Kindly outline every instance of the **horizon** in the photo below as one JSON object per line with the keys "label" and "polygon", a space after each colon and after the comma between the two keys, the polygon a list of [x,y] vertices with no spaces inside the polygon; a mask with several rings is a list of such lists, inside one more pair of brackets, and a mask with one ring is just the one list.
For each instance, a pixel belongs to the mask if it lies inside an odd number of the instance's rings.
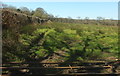
{"label": "horizon", "polygon": [[4,4],[11,5],[11,6],[15,6],[16,8],[25,7],[26,7],[31,10],[34,10],[39,7],[43,8],[48,14],[52,14],[52,15],[64,18],[72,17],[70,18],[74,19],[79,19],[76,17],[80,17],[81,19],[85,19],[85,17],[89,17],[89,19],[97,19],[97,17],[102,17],[106,19],[109,19],[118,20],[118,3],[116,2],[4,2]]}

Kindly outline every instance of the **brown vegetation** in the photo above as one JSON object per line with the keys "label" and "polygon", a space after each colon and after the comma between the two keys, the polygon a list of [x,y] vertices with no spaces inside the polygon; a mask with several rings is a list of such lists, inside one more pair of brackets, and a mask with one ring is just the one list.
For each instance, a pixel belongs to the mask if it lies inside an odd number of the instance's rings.
{"label": "brown vegetation", "polygon": [[3,29],[13,27],[17,28],[18,27],[30,24],[34,24],[32,23],[36,24],[40,24],[43,23],[47,21],[46,19],[41,19],[37,17],[28,16],[28,15],[20,13],[6,9],[3,9],[2,12],[2,23]]}

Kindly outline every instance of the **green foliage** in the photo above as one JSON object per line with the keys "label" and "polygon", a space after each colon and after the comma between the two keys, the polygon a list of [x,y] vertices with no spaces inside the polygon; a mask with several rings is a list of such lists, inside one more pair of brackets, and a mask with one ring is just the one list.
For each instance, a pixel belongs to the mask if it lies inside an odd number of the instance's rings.
{"label": "green foliage", "polygon": [[34,13],[33,16],[46,19],[47,18],[49,17],[49,13],[48,15],[47,12],[42,8],[37,8]]}
{"label": "green foliage", "polygon": [[20,27],[20,28],[19,32],[21,33],[28,34],[32,34],[32,32],[36,30],[39,26],[40,25],[28,25]]}
{"label": "green foliage", "polygon": [[[31,29],[33,30],[29,32],[26,30],[26,32],[20,34],[19,41],[20,42],[19,45],[20,51],[15,51],[16,55],[15,56],[11,54],[7,54],[8,56],[12,55],[14,57],[19,58],[16,60],[27,60],[28,58],[31,59],[38,59],[45,58],[45,57],[55,53],[56,52],[61,51],[61,50],[65,52],[65,55],[64,60],[68,61],[72,61],[90,59],[94,59],[103,57],[105,55],[100,55],[105,52],[110,53],[114,53],[115,56],[118,52],[118,43],[117,45],[118,40],[118,36],[117,31],[116,32],[117,27],[103,26],[97,26],[93,25],[94,27],[89,26],[85,25],[71,24],[53,23],[52,23],[48,25],[39,26],[37,29],[33,29],[32,28],[32,27],[33,26],[29,27],[28,28],[31,28]],[[27,28],[26,26],[23,30],[24,32]],[[26,55],[26,57],[25,58],[22,54]]]}

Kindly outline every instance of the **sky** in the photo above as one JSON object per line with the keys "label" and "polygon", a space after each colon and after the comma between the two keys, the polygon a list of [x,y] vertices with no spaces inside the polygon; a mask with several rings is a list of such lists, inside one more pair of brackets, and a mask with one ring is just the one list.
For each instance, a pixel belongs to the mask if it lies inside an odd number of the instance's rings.
{"label": "sky", "polygon": [[55,16],[62,17],[70,17],[75,19],[76,18],[79,16],[80,17],[83,19],[86,17],[89,17],[91,19],[96,19],[98,17],[102,17],[108,19],[118,19],[118,2],[3,2],[6,4],[14,6],[18,8],[20,7],[24,7],[23,6],[28,8],[32,10],[34,10],[39,7],[43,8],[46,12],[47,10],[47,13],[52,14]]}
{"label": "sky", "polygon": [[119,0],[4,0],[4,2],[119,2]]}

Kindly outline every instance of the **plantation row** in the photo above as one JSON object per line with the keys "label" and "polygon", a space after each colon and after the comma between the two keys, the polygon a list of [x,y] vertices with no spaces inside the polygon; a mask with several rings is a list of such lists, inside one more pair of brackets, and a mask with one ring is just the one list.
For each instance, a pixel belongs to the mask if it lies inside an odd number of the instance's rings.
{"label": "plantation row", "polygon": [[[72,61],[89,59],[93,59],[102,58],[106,56],[107,56],[106,53],[108,53],[108,58],[111,54],[116,57],[119,55],[117,55],[118,51],[118,43],[117,45],[118,40],[117,27],[113,26],[98,26],[92,25],[95,27],[92,27],[89,25],[65,24],[54,23],[53,25],[53,23],[48,25],[38,26],[40,27],[31,33],[27,32],[23,34],[21,34],[19,39],[20,43],[20,48],[22,48],[20,52],[17,52],[16,57],[18,57],[18,59],[27,61],[38,60],[45,60],[43,59],[55,53],[56,52],[61,51],[65,52],[64,56],[62,59],[62,60],[67,61]],[[59,58],[58,61],[60,60]]]}
{"label": "plantation row", "polygon": [[57,58],[57,56],[55,56],[57,62],[63,60],[67,62],[67,61],[69,62],[79,60],[99,59],[101,58],[104,59],[111,56],[116,57],[118,57],[118,33],[117,26],[107,26],[89,25],[72,24],[62,23],[48,23],[50,24],[38,25],[30,25],[24,26],[20,28],[19,29],[17,33],[15,29],[13,30],[7,29],[9,30],[3,30],[3,61],[26,61],[42,61],[49,58],[50,57],[57,53],[60,57],[61,58]]}

